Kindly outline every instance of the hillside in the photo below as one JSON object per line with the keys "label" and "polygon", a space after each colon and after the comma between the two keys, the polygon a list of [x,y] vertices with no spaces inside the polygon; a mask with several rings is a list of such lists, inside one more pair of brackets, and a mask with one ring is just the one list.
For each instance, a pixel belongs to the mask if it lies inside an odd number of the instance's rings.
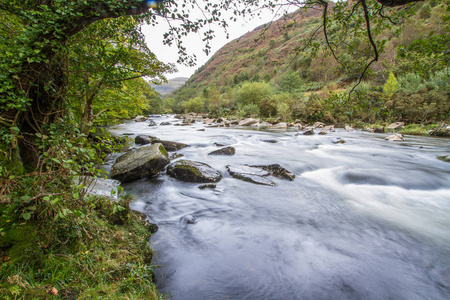
{"label": "hillside", "polygon": [[[449,116],[450,102],[449,67],[448,54],[450,42],[448,12],[448,4],[437,1],[426,1],[415,6],[413,10],[396,15],[397,11],[391,11],[390,19],[397,21],[394,25],[384,16],[372,20],[372,32],[379,51],[378,61],[373,63],[365,73],[364,80],[353,90],[365,68],[372,59],[374,51],[367,37],[367,32],[361,22],[363,11],[360,6],[351,11],[334,10],[328,20],[328,40],[333,49],[333,53],[328,49],[322,28],[323,21],[320,9],[300,10],[269,24],[261,26],[224,46],[179,89],[166,96],[165,111],[178,113],[185,112],[206,112],[216,116],[233,114],[239,116],[258,115],[262,117],[279,117],[287,120],[298,119],[304,122],[385,122],[400,120],[410,123],[426,124],[445,120]],[[354,2],[342,2],[350,7]]]}

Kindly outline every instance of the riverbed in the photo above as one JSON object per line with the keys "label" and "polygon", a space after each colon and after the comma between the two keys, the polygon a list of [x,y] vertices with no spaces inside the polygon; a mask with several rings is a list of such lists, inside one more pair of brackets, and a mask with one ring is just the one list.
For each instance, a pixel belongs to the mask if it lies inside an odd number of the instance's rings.
{"label": "riverbed", "polygon": [[[449,155],[450,139],[405,136],[405,142],[392,142],[384,140],[387,135],[340,129],[327,134],[307,136],[296,130],[256,130],[248,128],[211,128],[199,122],[189,126],[174,126],[182,122],[170,116],[153,117],[155,123],[168,122],[172,125],[148,126],[148,122],[128,122],[110,128],[113,134],[134,136],[140,134],[152,135],[164,140],[182,142],[190,146],[177,151],[185,159],[207,163],[221,173],[223,177],[214,188],[198,189],[199,184],[182,182],[163,174],[151,179],[143,179],[122,185],[126,192],[136,196],[131,208],[144,212],[159,228],[150,241],[155,254],[153,263],[158,266],[155,270],[159,290],[175,300],[232,299],[443,299],[450,299],[450,163],[438,160],[436,156]],[[253,165],[279,164],[296,175],[293,182],[274,177],[275,186],[265,186],[242,181],[229,175],[226,165]],[[213,156],[207,154],[224,146],[233,146],[237,153],[232,156]],[[333,143],[340,137],[345,143]]]}

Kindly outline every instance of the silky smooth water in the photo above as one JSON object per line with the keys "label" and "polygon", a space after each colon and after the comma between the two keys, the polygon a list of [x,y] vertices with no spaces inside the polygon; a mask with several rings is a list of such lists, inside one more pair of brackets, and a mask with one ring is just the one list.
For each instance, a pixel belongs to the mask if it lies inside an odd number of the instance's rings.
{"label": "silky smooth water", "polygon": [[[206,163],[223,173],[223,178],[214,189],[198,189],[199,184],[181,182],[164,174],[152,179],[144,179],[123,185],[126,191],[137,197],[131,207],[147,214],[150,220],[159,225],[159,231],[151,236],[151,244],[154,249],[158,289],[174,299],[312,299],[450,299],[450,163],[437,160],[437,156],[450,154],[450,140],[446,139],[406,136],[406,142],[390,142],[384,140],[385,134],[375,134],[338,130],[327,135],[304,136],[295,131],[261,131],[238,128],[205,128],[200,122],[190,126],[164,126],[150,127],[145,123],[130,122],[113,127],[110,131],[116,134],[146,134],[156,136],[161,139],[182,142],[191,146],[178,151],[187,159]],[[231,178],[226,169],[226,165],[260,165],[277,163],[297,175],[294,181],[275,179],[276,187],[258,185]],[[214,143],[236,147],[235,156],[209,156],[208,153],[219,148]],[[170,116],[154,117],[157,124],[163,121],[179,122]],[[332,138],[344,138],[346,144],[333,144]],[[264,140],[277,140],[270,144]]]}

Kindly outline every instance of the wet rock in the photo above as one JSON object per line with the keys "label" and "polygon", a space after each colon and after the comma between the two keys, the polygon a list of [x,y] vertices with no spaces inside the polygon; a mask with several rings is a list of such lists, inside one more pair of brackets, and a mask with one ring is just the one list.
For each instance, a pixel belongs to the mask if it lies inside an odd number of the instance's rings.
{"label": "wet rock", "polygon": [[157,143],[161,143],[167,151],[171,152],[176,151],[188,146],[187,144],[177,142],[160,140],[156,140],[152,141],[152,144]]}
{"label": "wet rock", "polygon": [[164,126],[171,125],[171,123],[166,121],[163,122],[162,123],[161,121],[160,126]]}
{"label": "wet rock", "polygon": [[394,134],[389,136],[385,138],[385,140],[392,141],[404,141],[403,135],[398,133],[396,134]]}
{"label": "wet rock", "polygon": [[403,129],[405,124],[403,123],[405,122],[395,122],[390,124],[385,128],[389,131],[394,131]]}
{"label": "wet rock", "polygon": [[230,146],[228,147],[222,148],[209,153],[208,155],[234,155],[235,153],[235,148]]}
{"label": "wet rock", "polygon": [[170,160],[174,160],[176,159],[185,156],[182,154],[177,153],[173,153],[169,156]]}
{"label": "wet rock", "polygon": [[156,122],[152,120],[149,120],[148,125],[149,126],[157,126]]}
{"label": "wet rock", "polygon": [[347,142],[341,138],[337,137],[339,138],[334,138],[330,141],[332,141],[332,143],[337,144],[343,144]]}
{"label": "wet rock", "polygon": [[319,135],[325,135],[328,133],[326,131],[322,130],[319,132]]}
{"label": "wet rock", "polygon": [[201,129],[196,130],[199,131],[204,132],[206,130],[203,128]]}
{"label": "wet rock", "polygon": [[197,223],[197,219],[196,217],[191,215],[188,215],[184,217],[185,220],[187,224],[195,224]]}
{"label": "wet rock", "polygon": [[267,176],[273,176],[278,178],[290,180],[294,180],[295,175],[278,164],[273,164],[271,165],[248,165],[234,166],[228,165],[226,167],[232,177],[245,181],[257,184],[272,186],[277,185]]}
{"label": "wet rock", "polygon": [[238,123],[239,126],[249,126],[253,124],[258,123],[258,119],[248,118],[243,120]]}
{"label": "wet rock", "polygon": [[134,120],[136,121],[134,122],[143,122],[147,120],[148,118],[145,116],[139,115],[137,116],[136,116]]}
{"label": "wet rock", "polygon": [[274,182],[266,177],[271,173],[258,167],[252,167],[247,165],[241,166],[234,166],[228,165],[226,167],[232,177],[245,181],[257,184],[265,185],[270,186],[275,186]]}
{"label": "wet rock", "polygon": [[314,135],[315,134],[313,129],[309,129],[305,131],[304,130],[303,135]]}
{"label": "wet rock", "polygon": [[167,151],[162,144],[158,143],[148,146],[144,146],[126,153],[118,158],[111,169],[111,178],[119,180],[123,183],[128,182],[142,178],[151,177],[156,175],[163,170],[169,162]]}
{"label": "wet rock", "polygon": [[208,184],[204,184],[197,187],[200,189],[205,189],[209,188],[213,189],[216,188],[216,184],[212,183]]}
{"label": "wet rock", "polygon": [[335,126],[333,125],[327,125],[329,126],[325,126],[324,125],[323,130],[334,132],[335,130]]}
{"label": "wet rock", "polygon": [[157,139],[156,137],[148,135],[139,135],[135,137],[135,144],[145,145],[150,144],[155,140]]}
{"label": "wet rock", "polygon": [[215,121],[215,119],[207,118],[209,119],[205,119],[203,122],[204,124],[209,125],[213,124]]}
{"label": "wet rock", "polygon": [[293,173],[282,167],[278,164],[272,164],[270,165],[254,165],[250,167],[253,167],[260,168],[264,170],[269,172],[271,176],[277,177],[282,179],[286,179],[291,181],[294,180],[295,176]]}
{"label": "wet rock", "polygon": [[278,143],[278,141],[276,140],[261,140],[262,142],[273,143]]}
{"label": "wet rock", "polygon": [[221,180],[222,176],[219,172],[208,165],[204,163],[192,161],[184,160],[179,160],[170,164],[167,169],[167,174],[173,177],[182,181],[191,182],[217,182]]}
{"label": "wet rock", "polygon": [[439,156],[437,157],[438,159],[443,161],[446,162],[450,162],[450,157],[449,155],[445,155],[443,156]]}

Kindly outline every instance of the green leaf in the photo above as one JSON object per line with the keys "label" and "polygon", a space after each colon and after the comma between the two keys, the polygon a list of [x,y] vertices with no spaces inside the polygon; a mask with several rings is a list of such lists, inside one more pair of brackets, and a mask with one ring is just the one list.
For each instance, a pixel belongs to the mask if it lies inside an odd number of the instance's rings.
{"label": "green leaf", "polygon": [[22,215],[23,219],[28,220],[30,219],[32,215],[30,214],[32,213],[26,212],[28,213],[23,213]]}

